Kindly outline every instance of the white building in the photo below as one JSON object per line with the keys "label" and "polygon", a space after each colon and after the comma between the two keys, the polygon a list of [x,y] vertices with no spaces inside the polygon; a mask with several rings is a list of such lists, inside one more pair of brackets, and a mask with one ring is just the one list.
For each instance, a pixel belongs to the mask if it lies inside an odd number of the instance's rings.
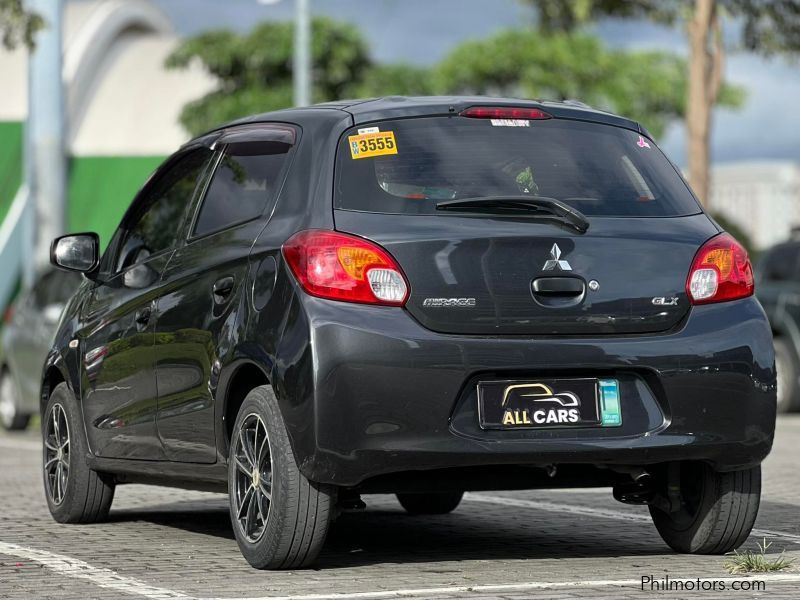
{"label": "white building", "polygon": [[720,164],[712,168],[711,189],[708,207],[712,212],[721,214],[750,234],[753,243],[758,249],[763,249],[788,238],[793,227],[800,227],[800,164],[789,161],[746,161]]}
{"label": "white building", "polygon": [[[67,181],[67,230],[96,230],[105,244],[137,190],[160,162],[190,137],[179,122],[180,111],[189,102],[205,95],[217,87],[217,81],[197,63],[184,70],[167,70],[163,63],[180,41],[167,16],[148,0],[85,0],[65,3],[63,30],[63,78],[65,87],[66,147],[70,160]],[[24,260],[25,234],[22,224],[28,200],[23,181],[23,133],[27,110],[27,52],[25,48],[9,51],[0,46],[0,244],[0,310],[13,289]]]}

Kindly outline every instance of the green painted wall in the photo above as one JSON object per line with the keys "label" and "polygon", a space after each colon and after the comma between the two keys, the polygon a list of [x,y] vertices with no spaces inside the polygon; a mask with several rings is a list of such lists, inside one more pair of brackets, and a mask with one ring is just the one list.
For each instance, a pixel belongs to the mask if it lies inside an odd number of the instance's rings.
{"label": "green painted wall", "polygon": [[129,157],[75,157],[71,159],[68,193],[69,202],[67,228],[70,232],[87,231],[95,231],[100,235],[101,245],[105,247],[135,195],[149,176],[164,159],[164,157]]}
{"label": "green painted wall", "polygon": [[[116,157],[73,157],[70,161],[68,189],[67,231],[95,231],[100,234],[102,246],[106,245],[131,201],[148,177],[165,158],[161,156],[120,156]],[[1,224],[23,180],[23,122],[0,122],[0,222]]]}
{"label": "green painted wall", "polygon": [[0,122],[0,222],[1,224],[22,182],[23,176],[23,124],[19,122]]}

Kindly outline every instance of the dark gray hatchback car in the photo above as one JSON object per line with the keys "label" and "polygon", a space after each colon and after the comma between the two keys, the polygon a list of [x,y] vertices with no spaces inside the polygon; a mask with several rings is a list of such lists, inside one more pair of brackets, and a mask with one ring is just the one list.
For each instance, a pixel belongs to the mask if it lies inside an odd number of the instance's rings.
{"label": "dark gray hatchback car", "polygon": [[60,522],[92,522],[107,516],[116,485],[137,482],[228,491],[234,532],[244,557],[258,568],[298,568],[313,562],[338,511],[360,505],[361,493],[394,493],[412,514],[454,511],[466,490],[609,486],[621,502],[648,504],[660,536],[678,552],[723,553],[741,545],[754,525],[760,498],[760,464],[770,451],[775,425],[776,379],[770,326],[754,294],[752,267],[744,249],[705,215],[678,172],[637,122],[573,104],[472,97],[434,97],[339,102],[254,116],[196,138],[167,160],[140,191],[102,257],[95,234],[68,235],[53,242],[53,263],[86,273],[86,280],[65,311],[44,375],[41,397],[45,446],[44,481],[51,513]]}

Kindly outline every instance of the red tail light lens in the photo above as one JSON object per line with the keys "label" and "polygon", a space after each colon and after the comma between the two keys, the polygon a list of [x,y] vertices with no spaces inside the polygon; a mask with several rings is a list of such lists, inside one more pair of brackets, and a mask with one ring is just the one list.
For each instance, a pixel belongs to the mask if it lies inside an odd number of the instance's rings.
{"label": "red tail light lens", "polygon": [[297,233],[283,244],[283,254],[292,272],[304,290],[310,295],[327,299],[358,303],[403,306],[408,296],[408,285],[402,271],[394,259],[380,246],[358,237],[327,230],[308,230]]}
{"label": "red tail light lens", "polygon": [[12,321],[14,313],[14,305],[12,304],[5,309],[3,316],[3,323],[8,324]]}
{"label": "red tail light lens", "polygon": [[495,119],[511,119],[536,120],[551,119],[551,115],[539,109],[534,108],[512,107],[470,107],[460,113],[460,116],[472,118]]}
{"label": "red tail light lens", "polygon": [[746,250],[730,234],[722,233],[705,243],[696,254],[687,280],[686,289],[691,302],[696,305],[722,302],[751,296],[754,292],[754,284],[753,269]]}

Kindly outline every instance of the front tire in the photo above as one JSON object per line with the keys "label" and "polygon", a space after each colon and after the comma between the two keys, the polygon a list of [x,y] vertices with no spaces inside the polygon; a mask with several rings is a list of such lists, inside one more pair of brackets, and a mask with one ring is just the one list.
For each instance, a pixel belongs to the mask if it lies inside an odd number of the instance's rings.
{"label": "front tire", "polygon": [[463,496],[463,492],[439,492],[437,493],[401,493],[397,494],[397,498],[401,505],[409,514],[416,515],[438,515],[450,513],[457,508],[461,501]]}
{"label": "front tire", "polygon": [[667,513],[650,505],[651,517],[662,539],[674,550],[681,553],[704,554],[724,554],[741,546],[750,534],[757,516],[760,502],[761,482],[760,466],[745,470],[732,472],[717,472],[705,463],[683,463],[680,467],[680,483],[681,509],[674,513]]}
{"label": "front tire", "polygon": [[104,520],[108,515],[113,499],[115,488],[114,482],[106,476],[91,470],[86,463],[88,448],[81,417],[74,397],[65,383],[61,383],[54,389],[46,406],[42,422],[43,448],[43,470],[45,494],[50,512],[56,521],[62,523],[94,523]]}
{"label": "front tire", "polygon": [[17,390],[11,374],[7,369],[3,369],[0,373],[0,424],[5,430],[12,431],[24,430],[29,425],[30,415],[21,413],[19,409],[19,399]]}
{"label": "front tire", "polygon": [[246,560],[254,567],[260,569],[291,569],[307,567],[316,559],[324,544],[335,505],[335,487],[310,481],[299,471],[275,395],[270,386],[261,386],[250,392],[241,407],[234,425],[229,454],[229,495],[231,520],[238,545]]}

